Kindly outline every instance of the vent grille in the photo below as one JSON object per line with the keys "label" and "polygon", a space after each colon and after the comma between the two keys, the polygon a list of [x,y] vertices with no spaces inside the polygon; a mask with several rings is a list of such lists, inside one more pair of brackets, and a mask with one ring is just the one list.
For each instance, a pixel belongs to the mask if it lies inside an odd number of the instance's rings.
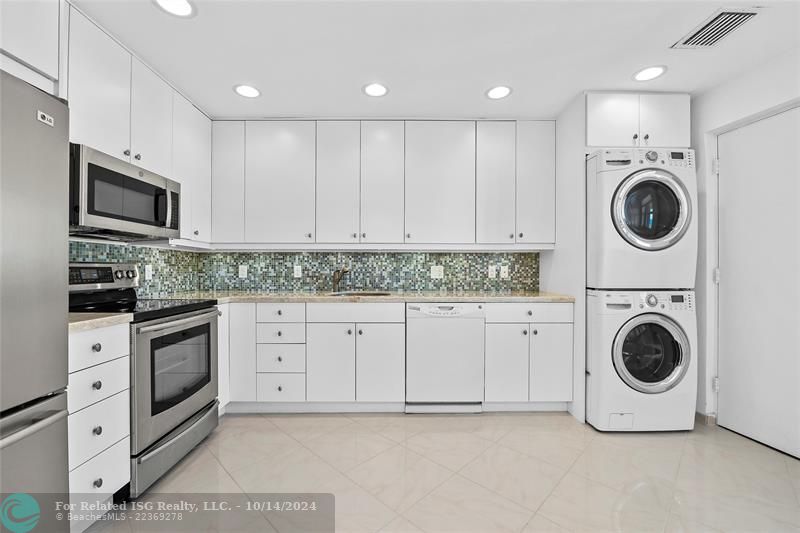
{"label": "vent grille", "polygon": [[723,9],[717,12],[673,45],[671,48],[690,49],[695,49],[712,47],[725,37],[756,15],[758,11],[750,10]]}

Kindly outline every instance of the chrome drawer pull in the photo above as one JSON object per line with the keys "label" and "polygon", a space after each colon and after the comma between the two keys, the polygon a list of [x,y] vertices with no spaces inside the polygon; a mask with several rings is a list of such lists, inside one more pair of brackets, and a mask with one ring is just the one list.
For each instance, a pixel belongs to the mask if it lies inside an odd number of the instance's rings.
{"label": "chrome drawer pull", "polygon": [[102,426],[96,426],[92,431],[95,436],[99,436],[102,434],[103,430]]}
{"label": "chrome drawer pull", "polygon": [[91,348],[93,352],[99,352],[102,350],[102,346],[101,343],[95,343]]}
{"label": "chrome drawer pull", "polygon": [[100,390],[102,387],[102,381],[98,380],[99,381],[95,381],[92,385],[92,388],[95,390]]}
{"label": "chrome drawer pull", "polygon": [[103,484],[103,480],[102,478],[98,478],[93,482],[93,486],[96,488],[101,488]]}

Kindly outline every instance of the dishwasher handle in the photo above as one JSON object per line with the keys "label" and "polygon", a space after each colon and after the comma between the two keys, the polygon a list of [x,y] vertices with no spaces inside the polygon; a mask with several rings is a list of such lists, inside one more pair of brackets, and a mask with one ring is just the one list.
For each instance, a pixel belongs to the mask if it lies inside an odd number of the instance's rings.
{"label": "dishwasher handle", "polygon": [[407,304],[407,316],[410,318],[483,318],[485,315],[483,303],[475,303],[471,302],[459,303],[452,303],[447,302],[441,303]]}

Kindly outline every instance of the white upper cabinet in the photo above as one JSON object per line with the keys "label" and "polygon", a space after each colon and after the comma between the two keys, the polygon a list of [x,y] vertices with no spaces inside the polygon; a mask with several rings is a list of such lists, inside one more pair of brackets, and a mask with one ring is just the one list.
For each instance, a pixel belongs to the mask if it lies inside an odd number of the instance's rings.
{"label": "white upper cabinet", "polygon": [[318,121],[317,126],[316,173],[316,242],[327,243],[353,243],[359,241],[359,186],[360,152],[360,125],[358,121]]}
{"label": "white upper cabinet", "polygon": [[518,121],[517,126],[516,151],[516,234],[515,239],[517,243],[532,244],[542,244],[555,243],[555,188],[556,184],[555,159],[555,121]]}
{"label": "white upper cabinet", "polygon": [[0,1],[0,49],[53,80],[57,80],[59,76],[59,0],[30,0],[26,1]]}
{"label": "white upper cabinet", "polygon": [[70,9],[68,96],[70,111],[70,142],[85,144],[124,161],[131,161],[130,143],[131,81],[131,55],[103,31],[74,9]]}
{"label": "white upper cabinet", "polygon": [[477,122],[476,185],[476,226],[478,243],[507,244],[515,242],[515,232],[516,164],[515,157],[516,125],[514,121],[493,122],[495,121]]}
{"label": "white upper cabinet", "polygon": [[241,121],[213,121],[212,126],[212,181],[211,188],[213,200],[211,206],[212,241],[220,243],[240,243],[244,241],[245,146],[245,123]]}
{"label": "white upper cabinet", "polygon": [[360,243],[402,243],[404,239],[404,168],[405,134],[404,121],[362,121],[361,126],[361,203]]}
{"label": "white upper cabinet", "polygon": [[690,96],[686,94],[641,94],[639,101],[639,116],[640,146],[667,147],[690,147]]}
{"label": "white upper cabinet", "polygon": [[245,208],[245,238],[246,242],[269,243],[313,243],[315,223],[315,171],[316,123],[312,121],[248,121],[246,125],[245,176],[246,187]]}
{"label": "white upper cabinet", "polygon": [[627,93],[587,93],[587,119],[587,146],[612,147],[648,147],[688,147],[690,143],[690,100],[688,94],[649,93],[645,94]]}
{"label": "white upper cabinet", "polygon": [[133,57],[131,76],[131,117],[130,121],[131,155],[133,163],[157,174],[168,177],[172,175],[172,88],[145,65]]}
{"label": "white upper cabinet", "polygon": [[417,244],[460,244],[475,243],[475,121],[406,121],[405,186],[405,242]]}
{"label": "white upper cabinet", "polygon": [[180,227],[181,238],[209,242],[211,237],[211,121],[187,100],[177,93],[173,93],[173,178],[181,183]]}

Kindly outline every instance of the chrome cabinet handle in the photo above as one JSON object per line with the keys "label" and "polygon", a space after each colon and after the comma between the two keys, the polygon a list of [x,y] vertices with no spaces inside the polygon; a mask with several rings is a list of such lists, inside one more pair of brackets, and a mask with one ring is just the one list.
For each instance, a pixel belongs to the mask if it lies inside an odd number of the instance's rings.
{"label": "chrome cabinet handle", "polygon": [[100,390],[102,387],[102,381],[98,380],[99,381],[95,381],[92,385],[92,388],[95,390]]}
{"label": "chrome cabinet handle", "polygon": [[513,239],[514,238],[514,234],[512,232],[509,236],[510,239]]}
{"label": "chrome cabinet handle", "polygon": [[534,329],[533,331],[533,335],[538,335],[538,330]]}
{"label": "chrome cabinet handle", "polygon": [[348,335],[352,335],[352,329],[348,329],[347,332]]}
{"label": "chrome cabinet handle", "polygon": [[406,238],[411,238],[411,234],[409,233],[407,233],[406,236]]}
{"label": "chrome cabinet handle", "polygon": [[366,238],[366,234],[364,231],[361,235],[362,238]]}
{"label": "chrome cabinet handle", "polygon": [[356,233],[352,233],[352,238],[354,238],[354,239],[358,237],[358,234]]}
{"label": "chrome cabinet handle", "polygon": [[126,156],[130,156],[131,152],[130,149],[127,149],[123,151],[123,154]]}
{"label": "chrome cabinet handle", "polygon": [[523,335],[527,335],[528,333],[527,329],[525,330],[523,330],[522,333]]}
{"label": "chrome cabinet handle", "polygon": [[282,386],[279,385],[277,389],[280,392],[282,392],[283,388],[282,390]]}
{"label": "chrome cabinet handle", "polygon": [[282,356],[278,356],[277,359],[278,362],[282,362],[283,358],[282,360]]}
{"label": "chrome cabinet handle", "polygon": [[528,310],[527,312],[528,316],[532,316],[533,315],[532,310]]}
{"label": "chrome cabinet handle", "polygon": [[358,335],[363,335],[363,330],[359,329],[358,331]]}
{"label": "chrome cabinet handle", "polygon": [[648,142],[649,138],[649,134],[645,134],[643,138],[646,144]]}
{"label": "chrome cabinet handle", "polygon": [[102,426],[95,426],[92,431],[95,436],[99,436],[102,434],[103,430]]}
{"label": "chrome cabinet handle", "polygon": [[198,234],[199,236],[199,230],[194,230],[193,234],[197,236]]}
{"label": "chrome cabinet handle", "polygon": [[524,234],[521,232],[520,232],[518,236],[521,238],[522,238]]}
{"label": "chrome cabinet handle", "polygon": [[307,238],[311,238],[312,237],[312,233],[307,233],[306,236]]}
{"label": "chrome cabinet handle", "polygon": [[282,311],[280,308],[278,311],[277,309],[277,314],[278,316],[282,316]]}
{"label": "chrome cabinet handle", "polygon": [[277,336],[280,336],[278,337],[282,336],[282,331],[278,330],[280,331],[277,331]]}
{"label": "chrome cabinet handle", "polygon": [[639,137],[638,133],[634,133],[633,136],[633,140],[636,141]]}
{"label": "chrome cabinet handle", "polygon": [[102,350],[102,346],[101,343],[95,343],[91,348],[93,352],[99,352]]}
{"label": "chrome cabinet handle", "polygon": [[134,157],[134,159],[139,160],[143,159],[142,158],[141,154],[136,154]]}
{"label": "chrome cabinet handle", "polygon": [[103,480],[102,478],[98,478],[93,482],[93,486],[96,488],[101,488],[103,484]]}

